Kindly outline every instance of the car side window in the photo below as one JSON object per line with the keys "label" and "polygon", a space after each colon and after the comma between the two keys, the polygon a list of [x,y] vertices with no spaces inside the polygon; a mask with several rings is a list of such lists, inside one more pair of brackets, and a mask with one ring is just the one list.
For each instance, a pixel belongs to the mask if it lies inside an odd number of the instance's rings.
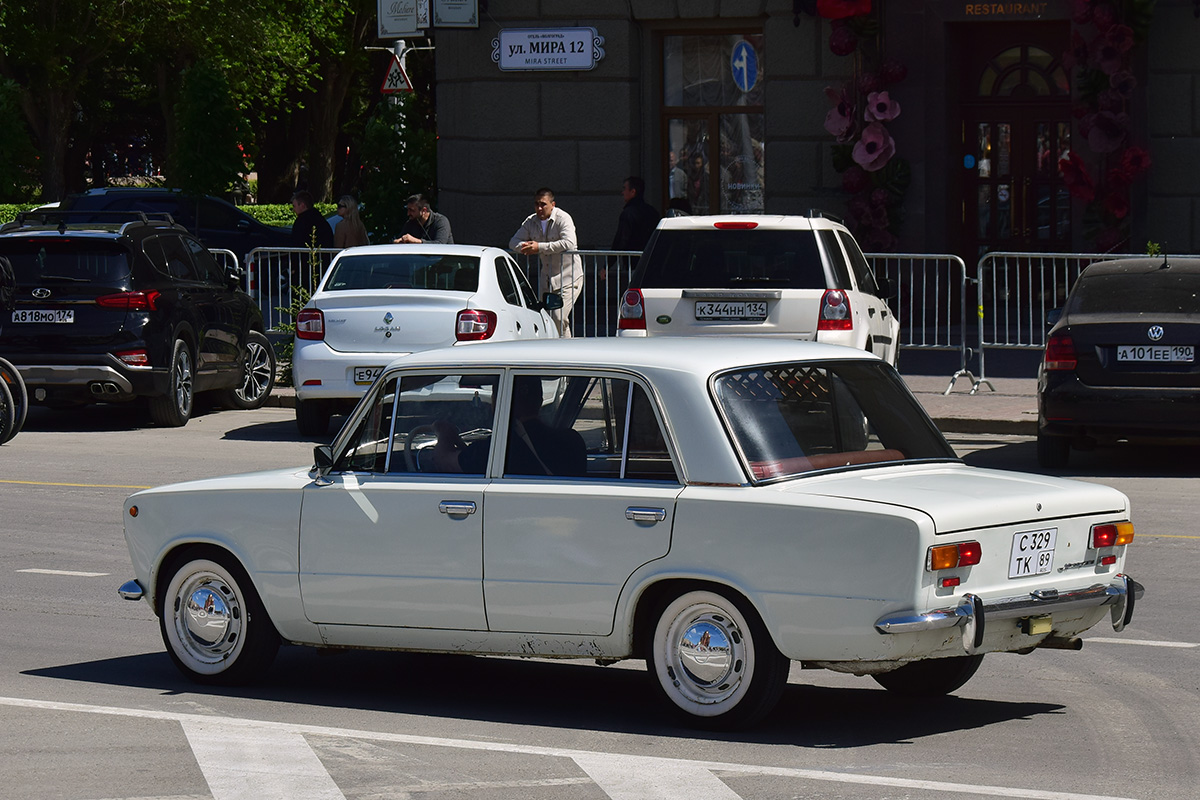
{"label": "car side window", "polygon": [[847,233],[838,231],[839,235],[849,257],[851,266],[855,274],[860,290],[879,297],[880,293],[874,273],[864,255],[854,239]]}
{"label": "car side window", "polygon": [[498,283],[502,294],[508,304],[517,306],[521,305],[519,293],[514,280],[505,259],[498,256],[495,260],[495,266]]}
{"label": "car side window", "polygon": [[514,376],[504,472],[505,476],[562,477],[607,480],[652,480],[678,482],[678,478],[650,398],[641,385],[623,377],[539,374]]}
{"label": "car side window", "polygon": [[225,281],[224,271],[210,252],[199,241],[189,238],[184,238],[186,243],[194,259],[203,280],[218,286],[225,286]]}
{"label": "car side window", "polygon": [[147,238],[143,245],[143,250],[159,272],[177,280],[196,281],[200,278],[190,252],[181,237],[161,235]]}
{"label": "car side window", "polygon": [[537,294],[534,290],[523,269],[521,268],[510,259],[506,258],[505,259],[516,278],[518,287],[523,299],[525,306],[531,309],[537,310],[541,308],[540,300]]}
{"label": "car side window", "polygon": [[[853,286],[850,279],[850,271],[834,230],[822,229],[817,232],[834,274],[837,285],[828,288],[849,289]],[[862,290],[862,284],[858,281],[857,286]]]}
{"label": "car side window", "polygon": [[236,231],[241,218],[236,210],[207,198],[202,198],[200,202],[198,226],[205,229],[228,231]]}

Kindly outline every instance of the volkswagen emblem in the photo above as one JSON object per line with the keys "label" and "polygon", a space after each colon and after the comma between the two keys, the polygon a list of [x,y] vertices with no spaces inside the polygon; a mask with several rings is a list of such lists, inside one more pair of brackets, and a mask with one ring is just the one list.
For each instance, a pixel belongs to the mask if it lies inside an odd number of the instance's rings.
{"label": "volkswagen emblem", "polygon": [[31,293],[34,298],[41,299],[45,299],[51,297],[51,290],[44,288],[35,288]]}
{"label": "volkswagen emblem", "polygon": [[390,312],[386,312],[383,318],[384,323],[390,325],[394,319],[394,315]]}
{"label": "volkswagen emblem", "polygon": [[1164,335],[1164,330],[1162,326],[1158,325],[1153,325],[1148,329],[1147,334],[1148,338],[1152,341],[1158,341],[1162,339]]}

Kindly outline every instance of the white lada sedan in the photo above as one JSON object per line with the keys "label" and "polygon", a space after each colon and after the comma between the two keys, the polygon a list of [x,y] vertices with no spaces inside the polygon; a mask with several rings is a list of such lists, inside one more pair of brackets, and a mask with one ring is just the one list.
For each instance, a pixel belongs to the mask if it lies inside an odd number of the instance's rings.
{"label": "white lada sedan", "polygon": [[986,653],[1079,647],[1079,635],[1103,620],[1122,630],[1143,588],[1123,573],[1133,530],[1127,497],[1110,488],[1049,477],[973,468],[960,462],[891,366],[859,350],[801,341],[664,338],[512,342],[420,352],[395,361],[383,371],[330,446],[316,447],[314,466],[188,482],[139,492],[125,502],[125,529],[136,578],[119,589],[127,599],[145,599],[160,618],[165,647],[184,674],[203,683],[234,683],[262,676],[280,644],[645,661],[664,698],[698,724],[724,728],[751,724],[772,709],[787,681],[790,662],[872,677],[891,691],[920,694],[950,693],[970,678]]}
{"label": "white lada sedan", "polygon": [[462,245],[399,244],[349,248],[338,253],[306,306],[297,314],[293,358],[297,426],[303,435],[324,436],[332,414],[351,410],[383,368],[394,359],[411,352],[459,344],[533,338],[558,338],[558,331],[547,309],[561,307],[561,297],[552,293],[538,299],[525,274],[507,252],[496,248]]}

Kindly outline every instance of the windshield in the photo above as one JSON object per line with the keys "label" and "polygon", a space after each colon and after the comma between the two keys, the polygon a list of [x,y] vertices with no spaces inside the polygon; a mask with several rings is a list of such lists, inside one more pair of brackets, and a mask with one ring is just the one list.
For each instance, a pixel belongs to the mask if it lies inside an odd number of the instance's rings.
{"label": "windshield", "polygon": [[895,372],[881,362],[853,361],[770,365],[718,375],[714,380],[714,394],[736,445],[755,481],[765,481],[820,470],[883,462],[956,458],[951,448]]}
{"label": "windshield", "polygon": [[0,241],[0,256],[11,265],[18,285],[45,284],[94,284],[106,286],[122,285],[130,276],[130,268],[127,252],[123,247],[103,241],[79,239],[69,236],[55,236],[51,238],[14,238]]}
{"label": "windshield", "polygon": [[785,289],[828,289],[815,234],[810,230],[663,230],[657,231],[655,242],[641,263],[641,275],[633,280],[641,288],[706,288],[729,289],[766,288]]}
{"label": "windshield", "polygon": [[371,290],[379,289],[432,289],[473,292],[478,288],[479,258],[467,256],[443,256],[413,253],[357,255],[340,258],[332,267],[323,287],[323,291]]}

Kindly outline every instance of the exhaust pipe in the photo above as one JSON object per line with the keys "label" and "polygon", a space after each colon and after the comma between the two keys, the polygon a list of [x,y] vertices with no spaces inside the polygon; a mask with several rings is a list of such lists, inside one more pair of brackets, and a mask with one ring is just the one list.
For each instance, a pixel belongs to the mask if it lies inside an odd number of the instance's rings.
{"label": "exhaust pipe", "polygon": [[89,388],[93,395],[99,396],[120,394],[121,390],[119,386],[113,382],[94,382],[89,384]]}

